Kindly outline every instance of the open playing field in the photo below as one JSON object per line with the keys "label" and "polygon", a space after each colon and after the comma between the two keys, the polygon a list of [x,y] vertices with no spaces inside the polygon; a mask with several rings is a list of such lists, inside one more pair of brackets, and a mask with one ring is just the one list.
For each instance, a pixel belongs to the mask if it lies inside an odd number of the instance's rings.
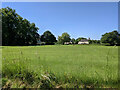
{"label": "open playing field", "polygon": [[[118,47],[116,46],[108,46],[88,45],[56,45],[50,46],[8,46],[2,47],[2,61],[3,85],[4,83],[3,87],[9,86],[5,83],[10,83],[11,87],[26,87],[24,86],[31,87],[41,87],[42,85],[48,87],[57,87],[55,88],[64,87],[81,87],[79,88],[86,87],[116,87],[117,85],[118,73]],[[26,80],[24,81],[28,83],[28,86],[20,83],[23,83],[16,80],[18,80],[22,80],[20,81]],[[10,82],[10,80],[19,83],[20,85],[15,84]],[[31,86],[29,80],[34,81]],[[35,74],[30,76],[29,76],[31,73]],[[41,82],[43,84],[40,84],[40,80]],[[27,74],[26,76],[25,72],[26,73],[29,73]],[[27,77],[27,75],[30,77]]]}

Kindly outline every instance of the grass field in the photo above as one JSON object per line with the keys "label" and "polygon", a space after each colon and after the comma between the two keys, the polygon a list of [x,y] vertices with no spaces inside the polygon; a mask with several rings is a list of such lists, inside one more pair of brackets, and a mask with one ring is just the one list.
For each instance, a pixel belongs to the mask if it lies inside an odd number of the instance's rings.
{"label": "grass field", "polygon": [[22,87],[20,88],[27,87],[37,87],[44,88],[48,87],[53,88],[59,88],[63,87],[64,88],[68,87],[71,88],[75,87],[80,88],[89,87],[87,88],[98,87],[117,87],[118,71],[118,47],[116,46],[108,46],[88,45],[51,45],[49,46],[6,46],[2,47],[2,73],[3,77],[2,84],[3,82],[3,87]]}

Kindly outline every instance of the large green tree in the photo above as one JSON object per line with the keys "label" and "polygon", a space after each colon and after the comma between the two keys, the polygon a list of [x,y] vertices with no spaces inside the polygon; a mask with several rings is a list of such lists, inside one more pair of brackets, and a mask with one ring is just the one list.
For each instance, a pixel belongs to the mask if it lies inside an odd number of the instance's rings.
{"label": "large green tree", "polygon": [[4,45],[10,45],[8,46],[15,45],[35,45],[37,42],[38,37],[39,39],[38,29],[35,25],[34,23],[30,23],[27,19],[23,19],[20,15],[17,14],[15,10],[8,7],[0,9],[3,11],[0,14],[1,16],[2,14],[2,40],[3,38],[2,43]]}
{"label": "large green tree", "polygon": [[116,30],[108,33],[104,33],[106,34],[102,35],[101,42],[102,44],[107,45],[120,45],[120,35]]}
{"label": "large green tree", "polygon": [[41,41],[46,43],[48,45],[53,45],[56,41],[57,43],[56,37],[49,31],[47,31],[42,34],[44,35],[41,35]]}
{"label": "large green tree", "polygon": [[72,44],[75,44],[75,39],[73,37],[71,40]]}
{"label": "large green tree", "polygon": [[64,44],[64,42],[70,42],[71,39],[69,34],[65,32],[65,33],[62,34],[62,36],[58,36],[58,43],[60,44]]}
{"label": "large green tree", "polygon": [[100,40],[88,40],[89,42],[89,44],[100,44]]}

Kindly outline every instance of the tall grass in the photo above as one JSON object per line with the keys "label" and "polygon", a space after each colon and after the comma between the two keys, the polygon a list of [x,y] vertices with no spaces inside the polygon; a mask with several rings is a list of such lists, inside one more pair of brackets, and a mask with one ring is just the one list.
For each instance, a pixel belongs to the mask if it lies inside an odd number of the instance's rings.
{"label": "tall grass", "polygon": [[[19,86],[24,84],[16,85],[12,84],[8,85],[6,85],[7,82],[11,83],[13,81],[17,82],[18,84],[21,83],[17,81],[25,81],[24,83],[29,87],[39,87],[44,88],[48,87],[50,88],[54,87],[58,88],[63,87],[75,87],[79,88],[84,87],[117,87],[117,80],[118,72],[117,74],[118,68],[118,53],[117,51],[118,47],[104,46],[90,45],[74,45],[76,46],[69,45],[65,46],[61,45],[56,45],[52,46],[40,46],[18,47],[4,47],[3,50],[3,57],[2,55],[3,61],[2,65],[3,69],[2,71],[3,75],[3,80],[4,84],[3,87],[9,87],[7,86],[14,87],[21,87]],[[8,80],[12,80],[11,82]]]}

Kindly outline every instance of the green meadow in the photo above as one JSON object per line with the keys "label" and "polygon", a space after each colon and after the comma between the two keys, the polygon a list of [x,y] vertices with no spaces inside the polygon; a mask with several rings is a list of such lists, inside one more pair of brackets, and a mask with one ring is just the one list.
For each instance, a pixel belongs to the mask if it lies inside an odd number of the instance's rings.
{"label": "green meadow", "polygon": [[96,88],[117,87],[118,83],[118,47],[116,46],[110,46],[90,45],[47,45],[43,46],[3,46],[2,49],[2,75],[3,79],[2,80],[3,88],[7,87],[18,88],[34,87],[35,88]]}

